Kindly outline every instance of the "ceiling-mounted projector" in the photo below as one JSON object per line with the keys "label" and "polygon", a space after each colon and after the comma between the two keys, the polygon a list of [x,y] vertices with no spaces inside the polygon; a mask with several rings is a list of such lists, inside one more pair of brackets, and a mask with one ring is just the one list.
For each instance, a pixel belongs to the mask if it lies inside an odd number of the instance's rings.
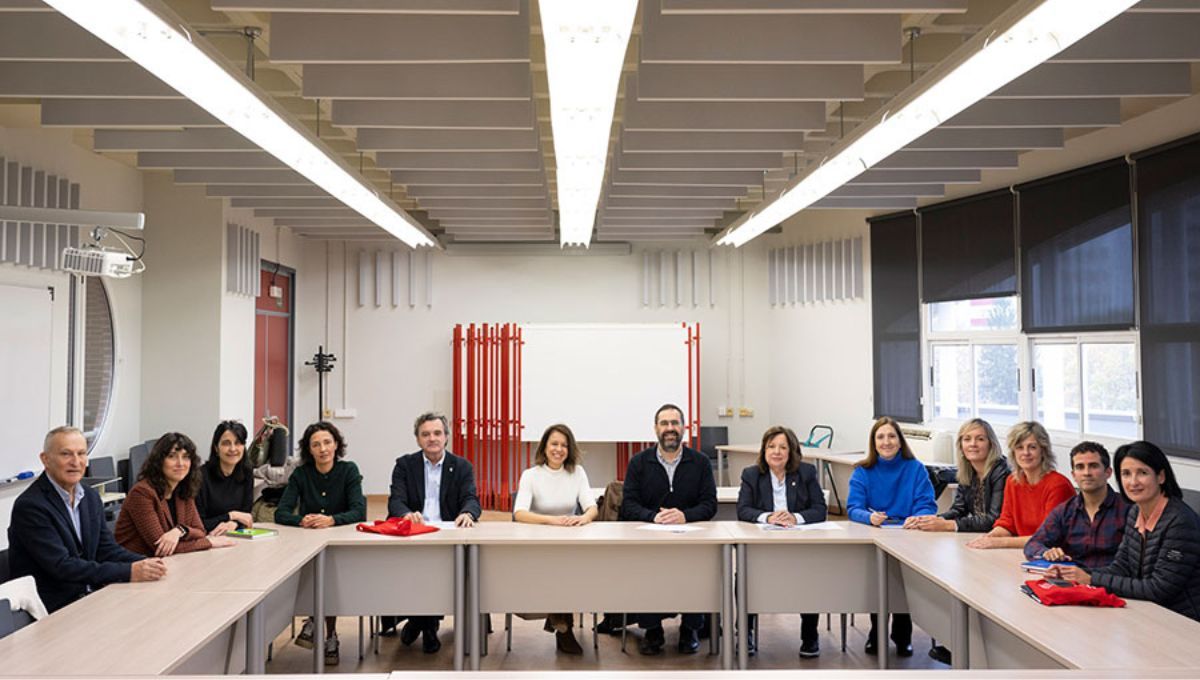
{"label": "ceiling-mounted projector", "polygon": [[134,272],[134,266],[135,258],[128,253],[104,248],[80,248],[68,247],[63,249],[61,258],[60,267],[63,271],[86,276],[102,276],[114,278],[129,278]]}

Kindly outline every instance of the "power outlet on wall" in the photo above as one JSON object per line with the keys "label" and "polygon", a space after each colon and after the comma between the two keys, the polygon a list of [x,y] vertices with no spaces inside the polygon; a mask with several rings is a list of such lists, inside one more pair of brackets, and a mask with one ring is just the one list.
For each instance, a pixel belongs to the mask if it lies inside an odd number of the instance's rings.
{"label": "power outlet on wall", "polygon": [[741,407],[738,413],[739,417],[746,418],[754,416],[754,412],[753,408],[747,407]]}
{"label": "power outlet on wall", "polygon": [[722,405],[717,407],[717,417],[732,417],[734,413],[731,407]]}
{"label": "power outlet on wall", "polygon": [[357,414],[357,410],[353,408],[341,408],[334,410],[333,415],[334,418],[343,419],[349,419],[356,418]]}

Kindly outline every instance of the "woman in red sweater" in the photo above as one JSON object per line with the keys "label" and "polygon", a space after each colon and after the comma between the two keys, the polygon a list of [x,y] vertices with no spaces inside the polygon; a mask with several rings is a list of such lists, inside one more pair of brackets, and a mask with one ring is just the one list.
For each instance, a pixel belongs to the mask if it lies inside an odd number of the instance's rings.
{"label": "woman in red sweater", "polygon": [[1023,548],[1028,539],[1040,526],[1051,509],[1072,497],[1075,492],[1073,485],[1065,476],[1055,471],[1055,462],[1048,433],[1042,425],[1036,422],[1021,422],[1010,428],[1007,441],[1011,466],[1014,471],[1007,479],[1001,513],[991,531],[965,544],[973,548]]}
{"label": "woman in red sweater", "polygon": [[139,474],[139,480],[130,490],[122,506],[114,532],[115,540],[128,550],[150,556],[165,556],[217,547],[231,547],[235,540],[225,536],[207,536],[197,509],[195,499],[201,483],[200,460],[194,443],[185,434],[167,433],[158,439]]}

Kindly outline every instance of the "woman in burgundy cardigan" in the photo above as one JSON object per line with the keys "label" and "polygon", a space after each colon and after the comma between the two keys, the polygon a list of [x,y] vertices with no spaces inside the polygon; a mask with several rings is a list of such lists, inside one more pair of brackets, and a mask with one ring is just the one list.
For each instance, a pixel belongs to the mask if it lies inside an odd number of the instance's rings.
{"label": "woman in burgundy cardigan", "polygon": [[217,547],[231,547],[235,542],[227,536],[207,536],[194,501],[201,483],[200,462],[194,443],[184,434],[168,432],[158,439],[139,474],[139,480],[130,490],[122,506],[114,532],[116,541],[128,550],[150,556],[165,556]]}

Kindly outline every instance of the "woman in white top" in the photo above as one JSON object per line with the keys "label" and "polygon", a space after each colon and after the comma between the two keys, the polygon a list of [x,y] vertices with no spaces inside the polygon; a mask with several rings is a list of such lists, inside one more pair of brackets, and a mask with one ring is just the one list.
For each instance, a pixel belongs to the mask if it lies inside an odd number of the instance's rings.
{"label": "woman in white top", "polygon": [[[599,510],[592,495],[586,473],[579,463],[581,455],[573,433],[565,424],[555,424],[547,428],[541,438],[534,457],[535,466],[522,472],[514,505],[514,518],[517,522],[566,526],[582,526],[594,520]],[[545,631],[555,633],[557,649],[565,654],[580,655],[583,651],[573,633],[573,616],[569,614],[551,614],[546,617]],[[540,615],[524,614],[522,618],[540,618]]]}

